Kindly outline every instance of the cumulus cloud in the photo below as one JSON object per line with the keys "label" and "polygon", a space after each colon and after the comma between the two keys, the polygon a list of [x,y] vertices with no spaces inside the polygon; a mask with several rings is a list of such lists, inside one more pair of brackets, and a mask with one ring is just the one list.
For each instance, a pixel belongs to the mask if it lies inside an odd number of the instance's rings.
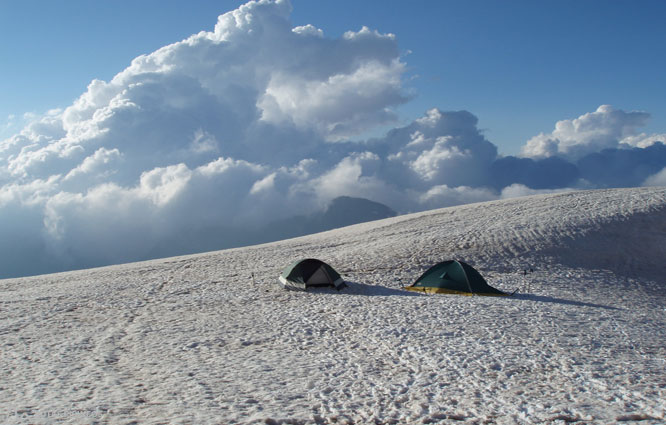
{"label": "cumulus cloud", "polygon": [[420,195],[419,200],[421,206],[427,209],[440,208],[450,206],[494,200],[498,198],[497,193],[491,189],[482,187],[471,187],[467,186],[449,187],[444,184],[435,186],[429,189],[424,193]]}
{"label": "cumulus cloud", "polygon": [[[34,118],[22,131],[0,143],[0,175],[3,227],[15,226],[22,209],[31,207],[40,218],[31,223],[32,234],[64,265],[99,263],[138,258],[173,229],[196,223],[198,227],[247,225],[295,213],[287,200],[313,196],[322,204],[344,189],[335,189],[330,180],[343,173],[354,160],[344,152],[326,156],[326,145],[396,119],[392,108],[408,100],[400,82],[405,71],[394,36],[365,28],[348,32],[338,39],[326,38],[323,31],[311,25],[291,28],[289,1],[265,0],[250,2],[220,16],[212,32],[204,31],[135,59],[110,81],[94,80],[72,105]],[[346,187],[367,195],[372,189],[371,180],[362,176],[346,179]]]}
{"label": "cumulus cloud", "polygon": [[646,148],[655,144],[656,143],[666,143],[666,134],[656,134],[648,135],[644,133],[627,137],[622,140],[622,144],[631,147]]}
{"label": "cumulus cloud", "polygon": [[[289,20],[291,5],[286,0],[259,0],[220,16],[212,32],[204,31],[136,59],[109,81],[94,80],[73,104],[34,118],[20,131],[0,144],[0,276],[32,274],[221,248],[262,241],[255,233],[250,239],[246,234],[271,222],[324,209],[337,196],[354,196],[381,202],[401,213],[572,187],[599,187],[620,182],[660,182],[666,162],[666,147],[656,137],[636,132],[648,115],[604,107],[571,121],[559,121],[553,134],[536,136],[526,144],[526,158],[500,157],[496,148],[478,128],[478,119],[471,112],[431,109],[414,121],[371,140],[349,141],[376,126],[395,121],[394,108],[409,99],[402,82],[407,68],[399,54],[396,37],[364,27],[337,38],[327,38],[323,30],[310,25],[293,28]],[[632,178],[621,178],[629,169]]]}
{"label": "cumulus cloud", "polygon": [[[286,122],[300,129],[312,129],[329,140],[336,140],[359,133],[368,127],[394,120],[396,116],[384,105],[401,103],[406,100],[400,91],[401,84],[400,77],[404,70],[404,65],[397,58],[388,64],[375,61],[369,61],[350,73],[333,75],[324,80],[313,80],[308,76],[288,74],[274,74],[257,106],[261,109],[261,119],[266,122],[280,125]],[[347,106],[354,105],[353,111]]]}
{"label": "cumulus cloud", "polygon": [[557,193],[565,192],[574,190],[570,188],[550,189],[534,189],[522,184],[516,183],[502,189],[500,197],[503,199],[515,198],[520,197],[538,195],[542,194]]}
{"label": "cumulus cloud", "polygon": [[575,160],[589,154],[605,149],[613,149],[620,148],[624,145],[646,147],[654,143],[660,138],[658,135],[648,136],[644,134],[637,136],[637,128],[644,126],[650,117],[648,113],[635,111],[627,112],[616,109],[609,105],[601,105],[595,112],[587,113],[575,119],[558,121],[553,132],[548,134],[542,133],[530,139],[522,149],[523,156],[537,159],[558,156]]}
{"label": "cumulus cloud", "polygon": [[655,174],[648,177],[643,184],[643,186],[666,186],[666,167],[659,172]]}

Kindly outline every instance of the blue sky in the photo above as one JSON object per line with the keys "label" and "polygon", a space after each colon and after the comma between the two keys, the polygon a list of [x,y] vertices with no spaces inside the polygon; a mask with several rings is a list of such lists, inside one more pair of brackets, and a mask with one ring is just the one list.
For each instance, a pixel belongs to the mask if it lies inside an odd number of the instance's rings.
{"label": "blue sky", "polygon": [[322,212],[336,197],[349,196],[380,202],[401,213],[556,191],[666,185],[666,49],[664,1],[428,1],[264,0],[260,2],[216,1],[0,1],[0,215],[0,278],[112,264],[261,242],[267,228],[284,219]]}
{"label": "blue sky", "polygon": [[[479,125],[504,154],[515,154],[531,136],[552,130],[556,120],[575,118],[606,103],[620,109],[646,111],[652,116],[643,129],[646,133],[666,132],[666,26],[662,23],[666,12],[666,1],[587,0],[583,1],[401,1],[293,0],[292,23],[296,25],[312,24],[323,30],[327,37],[337,37],[349,30],[358,30],[364,25],[383,33],[395,33],[407,67],[408,86],[416,98],[399,108],[401,120],[408,122],[434,106],[444,110],[469,110],[479,118]],[[88,1],[3,0],[0,4],[0,54],[4,64],[0,73],[0,120],[5,138],[20,128],[17,118],[28,112],[41,114],[52,108],[66,107],[83,92],[93,78],[108,81],[135,57],[213,27],[218,15],[244,4],[240,1]],[[13,127],[7,128],[10,114],[15,116]]]}

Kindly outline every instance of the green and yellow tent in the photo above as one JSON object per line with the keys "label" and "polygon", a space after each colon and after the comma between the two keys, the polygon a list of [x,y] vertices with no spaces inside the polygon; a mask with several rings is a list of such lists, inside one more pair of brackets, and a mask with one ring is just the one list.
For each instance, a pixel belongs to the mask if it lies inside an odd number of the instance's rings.
{"label": "green and yellow tent", "polygon": [[449,260],[437,264],[429,269],[410,286],[405,287],[406,290],[428,293],[442,293],[466,295],[501,296],[509,295],[490,286],[481,275],[480,273],[471,266],[461,261]]}
{"label": "green and yellow tent", "polygon": [[295,261],[286,267],[284,269],[279,277],[279,281],[288,289],[301,290],[306,290],[310,287],[322,287],[331,286],[338,290],[346,286],[341,276],[331,266],[320,260],[309,258]]}

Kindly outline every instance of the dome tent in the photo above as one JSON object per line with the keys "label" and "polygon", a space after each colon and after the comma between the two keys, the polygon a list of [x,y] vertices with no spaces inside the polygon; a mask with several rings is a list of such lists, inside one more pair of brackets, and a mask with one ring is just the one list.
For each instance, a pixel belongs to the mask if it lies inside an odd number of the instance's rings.
{"label": "dome tent", "polygon": [[504,296],[509,295],[492,287],[488,284],[478,271],[471,266],[461,261],[449,260],[437,264],[429,269],[411,285],[405,288],[406,290],[430,293],[444,293],[466,295]]}
{"label": "dome tent", "polygon": [[306,290],[310,287],[322,287],[331,286],[338,290],[346,286],[341,276],[329,265],[320,260],[311,258],[298,260],[284,268],[278,280],[288,289],[301,290]]}

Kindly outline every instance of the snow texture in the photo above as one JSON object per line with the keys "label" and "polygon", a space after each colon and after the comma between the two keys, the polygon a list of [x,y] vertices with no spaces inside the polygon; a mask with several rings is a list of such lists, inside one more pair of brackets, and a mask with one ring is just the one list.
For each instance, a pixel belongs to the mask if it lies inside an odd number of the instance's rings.
{"label": "snow texture", "polygon": [[[268,424],[389,423],[663,423],[666,419],[666,281],[663,262],[666,251],[666,187],[559,193],[473,204],[396,217],[264,245],[87,270],[0,281],[0,423],[264,423]],[[414,294],[401,289],[434,263],[455,257],[473,265],[498,289],[518,292],[512,297],[476,297]],[[349,283],[345,290],[285,291],[276,281],[283,266],[301,257],[317,257],[334,266]]]}

